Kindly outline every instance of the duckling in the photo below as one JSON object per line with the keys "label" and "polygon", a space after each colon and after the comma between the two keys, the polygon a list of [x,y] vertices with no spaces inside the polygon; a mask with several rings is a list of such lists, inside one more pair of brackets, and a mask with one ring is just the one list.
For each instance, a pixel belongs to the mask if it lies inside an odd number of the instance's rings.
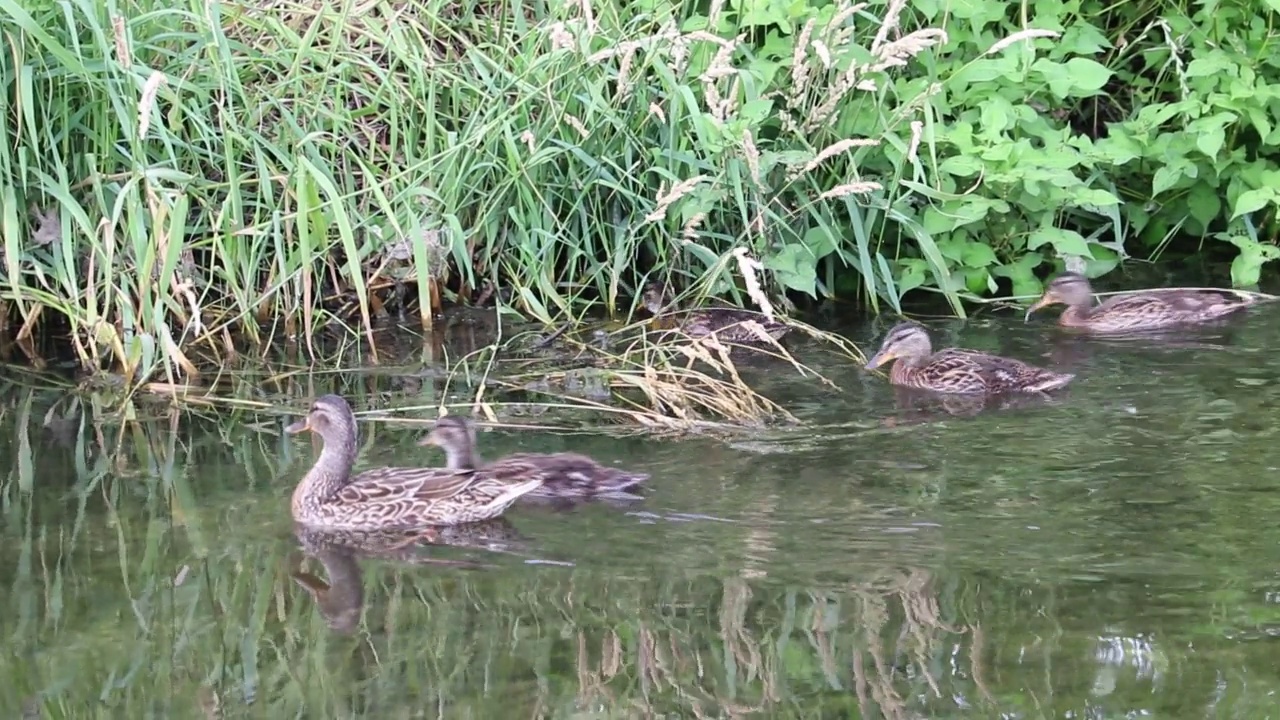
{"label": "duckling", "polygon": [[285,430],[289,435],[311,430],[325,441],[320,456],[296,487],[292,496],[291,509],[295,522],[331,530],[371,530],[453,525],[491,519],[500,515],[519,498],[541,486],[542,477],[512,477],[491,473],[484,469],[454,469],[382,467],[351,476],[357,448],[355,419],[348,403],[338,395],[326,395],[315,400],[304,420],[289,425]]}
{"label": "duckling", "polygon": [[652,326],[661,329],[678,328],[690,337],[699,338],[714,333],[722,340],[742,344],[762,343],[766,342],[746,323],[753,321],[759,324],[761,330],[776,341],[790,330],[788,325],[759,313],[741,309],[722,307],[666,312],[669,299],[662,285],[653,281],[646,288],[643,294],[644,307],[653,315]]}
{"label": "duckling", "polygon": [[1074,374],[1060,374],[1013,359],[964,349],[950,348],[933,352],[929,335],[923,326],[913,322],[903,322],[894,326],[886,335],[879,350],[865,365],[868,370],[897,359],[890,371],[891,384],[945,393],[964,394],[1022,392],[1047,392],[1065,386],[1074,378]]}
{"label": "duckling", "polygon": [[1087,277],[1077,272],[1064,272],[1049,282],[1043,295],[1027,310],[1024,321],[1038,309],[1059,303],[1066,305],[1057,322],[1060,326],[1100,333],[1153,330],[1214,321],[1257,303],[1257,296],[1228,289],[1178,289],[1118,296],[1093,306],[1093,292]]}
{"label": "duckling", "polygon": [[475,429],[464,417],[447,416],[438,419],[432,432],[419,441],[419,445],[437,445],[445,451],[447,469],[466,470],[477,468],[490,475],[503,478],[538,477],[542,484],[524,497],[533,498],[640,497],[628,492],[649,479],[649,474],[624,471],[603,465],[587,456],[568,452],[548,454],[520,453],[506,456],[485,464],[475,454]]}

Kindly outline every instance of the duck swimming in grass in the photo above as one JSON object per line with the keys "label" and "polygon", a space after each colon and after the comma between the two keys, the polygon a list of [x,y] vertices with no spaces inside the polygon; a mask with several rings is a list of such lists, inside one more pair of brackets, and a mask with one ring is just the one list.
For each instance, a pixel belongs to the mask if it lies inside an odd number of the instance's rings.
{"label": "duck swimming in grass", "polygon": [[759,313],[741,309],[727,307],[668,311],[669,299],[661,283],[648,284],[643,293],[644,306],[653,316],[652,325],[659,329],[678,328],[690,337],[699,338],[713,333],[723,341],[744,344],[767,342],[748,325],[748,321],[754,321],[766,335],[775,340],[779,339],[790,330],[788,325]]}
{"label": "duck swimming in grass", "polygon": [[305,419],[288,426],[284,431],[290,435],[308,431],[318,434],[323,440],[323,449],[318,459],[297,486],[292,496],[291,509],[294,520],[305,525],[334,530],[414,528],[426,526],[447,526],[496,518],[522,496],[538,488],[542,483],[541,476],[518,477],[474,469],[458,469],[387,467],[372,469],[351,477],[357,446],[355,419],[347,402],[338,395],[326,395],[314,401]]}
{"label": "duck swimming in grass", "polygon": [[484,474],[501,478],[536,478],[542,483],[525,497],[534,498],[639,497],[627,492],[648,480],[649,474],[624,471],[603,465],[589,457],[569,452],[546,454],[521,453],[509,455],[488,463],[482,463],[476,455],[474,427],[466,419],[456,416],[447,416],[439,419],[430,433],[419,441],[419,445],[437,445],[445,451],[447,468],[457,471],[477,469]]}
{"label": "duck swimming in grass", "polygon": [[933,352],[929,335],[924,327],[914,322],[902,322],[892,328],[885,337],[879,350],[866,364],[866,369],[874,369],[888,362],[897,361],[890,370],[890,382],[895,385],[944,393],[963,394],[1025,392],[1046,392],[1066,386],[1075,375],[1057,373],[1013,359],[964,349],[950,348]]}
{"label": "duck swimming in grass", "polygon": [[1140,293],[1115,297],[1094,306],[1092,288],[1087,278],[1080,273],[1064,272],[1049,282],[1043,295],[1027,310],[1024,321],[1037,310],[1058,303],[1066,305],[1058,320],[1059,326],[1101,333],[1156,330],[1217,320],[1257,303],[1259,296],[1228,289],[1172,289],[1164,291]]}

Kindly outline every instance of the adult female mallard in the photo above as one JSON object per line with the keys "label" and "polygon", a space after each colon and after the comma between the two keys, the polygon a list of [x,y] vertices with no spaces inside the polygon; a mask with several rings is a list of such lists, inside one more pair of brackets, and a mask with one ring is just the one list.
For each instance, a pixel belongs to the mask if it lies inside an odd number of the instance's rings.
{"label": "adult female mallard", "polygon": [[1027,392],[1045,392],[1063,387],[1073,379],[1074,374],[1060,374],[1013,359],[970,350],[951,348],[933,352],[929,335],[923,326],[913,322],[902,322],[892,328],[885,337],[879,350],[865,365],[868,370],[897,359],[890,371],[890,382],[896,385],[945,393],[961,394]]}
{"label": "adult female mallard", "polygon": [[1057,322],[1064,327],[1102,333],[1154,330],[1213,321],[1239,311],[1256,303],[1257,296],[1228,289],[1174,289],[1113,297],[1094,307],[1092,286],[1084,275],[1073,272],[1064,272],[1049,282],[1043,295],[1027,310],[1024,321],[1038,309],[1059,303],[1067,306]]}
{"label": "adult female mallard", "polygon": [[630,472],[608,467],[584,455],[566,452],[547,454],[521,453],[509,455],[489,463],[482,463],[476,455],[474,427],[465,419],[457,415],[438,418],[432,432],[419,441],[419,445],[437,445],[445,451],[447,468],[458,471],[477,469],[481,472],[498,477],[538,477],[543,483],[525,496],[531,498],[640,497],[627,492],[648,480],[649,474]]}
{"label": "adult female mallard", "polygon": [[518,477],[474,469],[459,470],[432,468],[384,467],[369,470],[351,478],[356,451],[355,419],[347,402],[338,395],[326,395],[314,401],[306,418],[287,427],[285,433],[315,432],[323,439],[323,449],[317,461],[295,488],[291,505],[293,517],[298,523],[329,529],[384,529],[446,526],[491,519],[500,515],[520,497],[538,488],[544,480],[539,476]]}
{"label": "adult female mallard", "polygon": [[645,287],[643,294],[644,307],[653,315],[652,325],[660,329],[678,328],[690,337],[699,338],[713,333],[723,341],[745,344],[766,342],[749,323],[757,323],[761,332],[775,340],[779,339],[789,331],[789,325],[759,313],[742,309],[723,307],[668,311],[669,297],[661,284],[654,282]]}

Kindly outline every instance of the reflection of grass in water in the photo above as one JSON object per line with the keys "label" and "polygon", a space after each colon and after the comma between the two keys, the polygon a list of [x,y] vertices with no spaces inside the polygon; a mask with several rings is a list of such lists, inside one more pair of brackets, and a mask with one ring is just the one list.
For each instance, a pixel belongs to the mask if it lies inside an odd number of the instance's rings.
{"label": "reflection of grass in water", "polygon": [[[339,637],[289,575],[288,547],[257,528],[261,514],[232,509],[211,514],[199,500],[211,495],[187,468],[192,449],[183,447],[168,420],[135,424],[134,442],[110,449],[76,478],[76,517],[61,525],[45,521],[24,525],[9,595],[16,619],[2,664],[15,698],[39,698],[46,711],[71,715],[97,698],[112,715],[140,716],[152,710],[173,717],[198,716],[217,706],[224,716],[365,713],[383,717],[439,704],[446,712],[482,715],[541,707],[566,713],[589,702],[605,702],[616,712],[678,713],[705,716],[762,711],[821,692],[825,675],[787,666],[795,648],[778,631],[812,624],[829,604],[824,596],[796,604],[796,594],[743,579],[625,580],[606,571],[514,570],[478,575],[446,570],[410,571],[382,562],[367,562],[364,618],[352,638]],[[18,491],[11,511],[17,518],[57,511],[36,492]],[[842,641],[835,653],[851,652],[846,628],[867,622],[839,615],[829,637]],[[324,580],[342,592],[324,598],[343,604],[351,575],[339,573]],[[753,552],[770,554],[768,539],[756,538]],[[260,468],[273,459],[268,450],[249,463]],[[823,640],[802,653],[811,659],[824,650]],[[600,660],[586,659],[590,648],[601,648]],[[886,594],[921,590],[892,586]],[[910,636],[940,632],[926,626]],[[111,469],[138,470],[119,477]]]}
{"label": "reflection of grass in water", "polygon": [[[1195,579],[1187,594],[1217,578],[1234,580],[1193,632],[1160,614],[1156,622],[1138,619],[1151,591],[1135,587],[1132,601],[1099,606],[1091,596],[1121,588],[1060,580],[1071,562],[1054,569],[1028,561],[1056,551],[1018,546],[1019,538],[993,530],[990,555],[932,569],[891,549],[868,555],[821,545],[803,524],[778,523],[778,500],[744,493],[740,523],[708,526],[709,547],[681,547],[648,565],[529,569],[497,557],[494,572],[414,569],[382,561],[365,563],[365,612],[353,638],[335,636],[309,596],[291,580],[281,520],[291,476],[278,470],[290,457],[275,437],[234,427],[251,415],[179,413],[124,422],[107,412],[74,413],[69,396],[9,388],[3,418],[10,470],[1,488],[11,560],[0,567],[6,592],[0,716],[16,717],[24,699],[39,697],[48,716],[77,716],[93,702],[112,716],[198,717],[216,702],[226,717],[278,715],[399,717],[442,706],[447,716],[493,717],[542,709],[557,717],[601,703],[614,715],[670,713],[680,716],[751,714],[934,717],[956,713],[951,696],[962,695],[981,717],[996,709],[1053,712],[1103,704],[1109,712],[1150,706],[1153,697],[1172,708],[1201,707],[1213,696],[1212,677],[1225,677],[1230,689],[1218,708],[1261,709],[1272,689],[1255,668],[1271,662],[1264,643],[1222,643],[1222,627],[1263,626],[1272,614],[1256,592],[1256,562]],[[1171,657],[1160,681],[1120,665],[1110,696],[1091,697],[1099,636],[1127,636],[1155,630],[1155,655]],[[1247,517],[1257,499],[1219,492],[1210,508],[1226,517]],[[1089,537],[1071,532],[1059,551],[1097,556]],[[938,432],[929,438],[954,458],[964,458],[959,441]],[[681,573],[701,553],[717,559],[710,571]],[[1008,566],[1026,580],[981,579]],[[1026,447],[1025,457],[1053,463],[1057,454]],[[45,424],[47,419],[78,419],[69,431]],[[574,518],[563,518],[563,539],[575,536]],[[991,490],[974,489],[974,502],[990,500]],[[1174,652],[1195,639],[1196,656]],[[1190,594],[1178,608],[1203,606]],[[990,451],[969,439],[968,453]]]}

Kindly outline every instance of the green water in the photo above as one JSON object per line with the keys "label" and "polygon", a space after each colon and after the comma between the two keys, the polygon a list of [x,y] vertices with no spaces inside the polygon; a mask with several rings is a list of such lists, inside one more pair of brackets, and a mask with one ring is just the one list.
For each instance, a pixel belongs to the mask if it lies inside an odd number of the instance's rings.
{"label": "green water", "polygon": [[[1280,327],[1275,310],[1259,309],[1242,322],[1177,344],[1056,342],[1048,325],[1001,319],[935,326],[934,338],[1077,371],[1077,382],[1055,403],[953,415],[893,391],[885,382],[799,341],[792,346],[842,386],[838,393],[796,379],[786,366],[752,365],[760,386],[810,424],[808,430],[778,429],[746,439],[659,439],[506,431],[481,434],[483,452],[576,450],[653,473],[648,498],[631,506],[516,507],[502,552],[454,546],[427,550],[418,559],[483,563],[482,568],[301,552],[287,513],[288,494],[314,455],[310,442],[278,432],[288,419],[244,411],[168,414],[159,407],[126,426],[56,390],[3,388],[3,530],[0,717],[525,718],[677,717],[932,718],[1262,718],[1279,714],[1280,547],[1276,533],[1280,455]],[[287,390],[295,407],[309,394],[340,389],[361,408],[431,403],[434,388],[381,375]],[[366,422],[363,464],[440,462],[411,429]],[[846,332],[870,352],[885,328],[856,327]],[[313,598],[291,573],[333,584]]]}

